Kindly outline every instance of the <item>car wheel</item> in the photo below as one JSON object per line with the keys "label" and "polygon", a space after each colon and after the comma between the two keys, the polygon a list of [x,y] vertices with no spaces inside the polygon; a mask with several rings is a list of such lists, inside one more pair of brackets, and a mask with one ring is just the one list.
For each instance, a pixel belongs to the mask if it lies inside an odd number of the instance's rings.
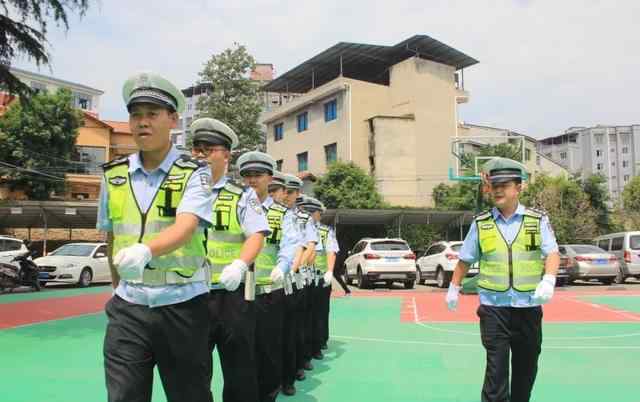
{"label": "car wheel", "polygon": [[46,287],[47,283],[46,281],[40,281],[40,287],[42,288]]}
{"label": "car wheel", "polygon": [[343,267],[344,271],[344,275],[345,281],[347,285],[353,285],[353,281],[349,276],[348,271],[346,265]]}
{"label": "car wheel", "polygon": [[90,285],[92,280],[92,272],[90,268],[86,267],[81,271],[81,273],[78,282],[78,286],[81,287],[86,287]]}
{"label": "car wheel", "polygon": [[600,283],[601,282],[605,285],[610,285],[615,281],[617,277],[613,277],[615,278],[608,278],[600,279]]}
{"label": "car wheel", "polygon": [[390,289],[394,288],[393,287],[394,282],[392,281],[387,281],[385,282],[387,287]]}
{"label": "car wheel", "polygon": [[415,283],[419,285],[423,285],[424,284],[424,280],[422,278],[421,271],[419,266],[416,266],[416,278]]}
{"label": "car wheel", "polygon": [[437,286],[440,288],[444,288],[448,286],[449,284],[449,279],[446,273],[442,268],[443,267],[438,267],[437,270],[436,274],[436,278]]}
{"label": "car wheel", "polygon": [[359,289],[367,289],[369,285],[368,282],[363,274],[361,269],[359,267],[358,270],[358,285]]}
{"label": "car wheel", "polygon": [[615,278],[614,277],[614,282],[617,284],[622,284],[624,283],[626,279],[623,273],[621,268],[619,268],[618,272]]}
{"label": "car wheel", "polygon": [[413,281],[406,281],[408,282],[404,282],[404,285],[405,289],[413,289],[414,287],[415,282]]}

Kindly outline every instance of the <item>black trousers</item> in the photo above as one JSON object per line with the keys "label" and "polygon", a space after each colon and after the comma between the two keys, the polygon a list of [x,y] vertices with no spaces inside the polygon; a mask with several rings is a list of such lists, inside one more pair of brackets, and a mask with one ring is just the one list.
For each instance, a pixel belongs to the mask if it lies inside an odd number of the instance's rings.
{"label": "black trousers", "polygon": [[154,308],[130,303],[117,296],[112,297],[108,302],[105,309],[108,319],[103,349],[108,402],[151,402],[153,378],[153,369],[156,364],[168,402],[211,402],[210,383],[207,368],[207,340],[209,329],[207,306],[208,295],[204,294],[182,303]]}
{"label": "black trousers", "polygon": [[208,359],[210,378],[212,378],[213,352],[217,346],[220,359],[224,383],[223,390],[223,402],[258,402],[258,386],[256,372],[255,339],[256,316],[254,302],[248,302],[244,300],[244,284],[233,292],[225,290],[214,290],[210,292],[208,307],[211,326],[209,336],[209,348]]}
{"label": "black trousers", "polygon": [[312,352],[314,355],[320,353],[322,346],[328,342],[329,334],[329,320],[330,304],[331,286],[324,287],[324,280],[320,279],[319,284],[313,290],[314,299],[313,304],[313,312],[314,328],[312,334]]}
{"label": "black trousers", "polygon": [[[477,311],[480,321],[481,337],[483,346],[486,350],[486,367],[485,378],[482,393],[482,402],[528,402],[535,381],[542,341],[542,307],[523,308],[499,307],[480,305]],[[511,379],[511,386],[509,390],[509,379],[510,357],[512,370]]]}
{"label": "black trousers", "polygon": [[334,277],[346,294],[350,294],[351,292],[344,280],[343,273],[341,272],[336,272],[338,273],[334,273]]}
{"label": "black trousers", "polygon": [[282,330],[282,377],[281,381],[282,387],[294,385],[297,366],[296,355],[298,327],[297,324],[297,305],[298,295],[296,293],[284,296],[284,300],[283,304],[284,308]]}
{"label": "black trousers", "polygon": [[258,295],[255,300],[256,312],[256,343],[257,377],[260,401],[265,401],[276,400],[271,396],[276,395],[280,387],[282,375],[283,345],[282,341],[284,304],[284,289],[279,289],[270,293]]}
{"label": "black trousers", "polygon": [[315,327],[314,307],[314,298],[315,286],[313,283],[305,288],[305,292],[304,301],[305,305],[304,316],[304,358],[306,361],[310,361],[312,357],[313,332]]}
{"label": "black trousers", "polygon": [[298,370],[303,369],[304,363],[310,359],[310,346],[309,348],[309,352],[306,351],[306,341],[308,334],[307,323],[307,319],[309,315],[307,311],[308,287],[303,287],[299,289],[294,284],[294,292],[296,311],[296,369]]}

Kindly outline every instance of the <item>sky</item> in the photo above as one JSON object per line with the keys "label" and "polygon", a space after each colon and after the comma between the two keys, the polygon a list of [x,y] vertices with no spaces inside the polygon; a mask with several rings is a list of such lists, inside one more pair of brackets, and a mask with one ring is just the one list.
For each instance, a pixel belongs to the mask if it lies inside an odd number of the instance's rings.
{"label": "sky", "polygon": [[237,42],[246,46],[259,63],[273,63],[278,76],[340,41],[385,45],[393,45],[415,34],[426,34],[477,59],[480,63],[465,70],[465,89],[471,93],[470,103],[461,105],[459,115],[464,122],[506,128],[538,138],[560,134],[570,126],[617,125],[640,124],[637,98],[640,93],[640,32],[636,25],[640,18],[640,1],[625,1],[445,0],[406,1],[402,0],[325,0],[321,2],[260,0],[213,1],[197,0],[170,1],[90,0],[91,6],[85,17],[69,16],[69,31],[51,25],[48,36],[51,64],[39,69],[23,57],[13,61],[14,66],[90,86],[104,91],[99,111],[101,119],[126,120],[127,116],[121,96],[122,83],[140,69],[159,73],[182,88],[194,84],[206,60]]}

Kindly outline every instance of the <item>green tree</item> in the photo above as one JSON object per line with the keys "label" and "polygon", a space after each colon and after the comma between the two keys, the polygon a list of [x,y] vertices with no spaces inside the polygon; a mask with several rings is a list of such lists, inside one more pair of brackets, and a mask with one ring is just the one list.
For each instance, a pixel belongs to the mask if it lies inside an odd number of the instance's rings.
{"label": "green tree", "polygon": [[352,162],[336,162],[331,164],[327,172],[319,179],[314,188],[314,192],[317,198],[324,203],[327,208],[349,208],[370,209],[381,208],[385,206],[381,196],[376,188],[375,181],[360,168]]}
{"label": "green tree", "polygon": [[[62,191],[64,187],[63,177],[68,165],[61,168],[58,161],[70,159],[82,119],[82,113],[72,106],[72,94],[69,90],[60,89],[54,94],[36,94],[29,103],[17,102],[0,118],[0,161],[5,162],[0,170],[0,176],[9,177],[12,189],[22,188],[31,199],[48,200],[51,191]],[[6,168],[17,165],[17,168]]]}
{"label": "green tree", "polygon": [[597,213],[597,223],[601,234],[609,232],[610,228],[609,208],[608,203],[609,199],[607,187],[607,182],[605,177],[601,175],[592,175],[580,181],[580,185],[588,196],[592,207],[594,208]]}
{"label": "green tree", "polygon": [[198,117],[210,117],[218,119],[231,127],[239,137],[239,145],[236,154],[251,150],[265,150],[265,136],[260,127],[258,121],[261,111],[261,105],[258,99],[258,84],[249,78],[249,74],[255,67],[255,61],[244,46],[235,43],[233,47],[213,56],[206,62],[203,71],[199,73],[201,81],[211,83],[212,89],[209,94],[200,98],[197,105]]}
{"label": "green tree", "polygon": [[68,31],[68,12],[77,12],[82,17],[88,8],[89,0],[0,0],[0,52],[0,87],[4,88],[11,93],[27,98],[31,95],[31,90],[10,72],[9,68],[13,59],[18,56],[25,56],[29,60],[33,60],[39,66],[49,64],[49,56],[45,48],[48,25],[51,20],[58,26],[62,25]]}
{"label": "green tree", "polygon": [[622,195],[622,202],[617,205],[612,215],[612,231],[635,230],[640,230],[640,176],[636,176],[625,186]]}

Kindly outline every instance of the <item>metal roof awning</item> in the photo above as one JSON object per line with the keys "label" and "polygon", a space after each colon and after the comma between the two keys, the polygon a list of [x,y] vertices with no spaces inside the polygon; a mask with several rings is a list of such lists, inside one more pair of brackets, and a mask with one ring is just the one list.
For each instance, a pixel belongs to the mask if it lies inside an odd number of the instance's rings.
{"label": "metal roof awning", "polygon": [[387,46],[341,42],[333,46],[290,70],[264,86],[262,90],[268,92],[277,92],[304,93],[312,89],[341,76],[384,85],[389,85],[389,68],[397,63],[414,56],[452,66],[459,70],[478,63],[478,61],[456,49],[426,35],[415,35],[393,46]]}
{"label": "metal roof awning", "polygon": [[71,202],[63,201],[11,201],[13,202],[0,203],[0,228],[47,228],[84,229],[95,229],[97,218],[97,201],[91,201],[81,202],[75,201]]}

